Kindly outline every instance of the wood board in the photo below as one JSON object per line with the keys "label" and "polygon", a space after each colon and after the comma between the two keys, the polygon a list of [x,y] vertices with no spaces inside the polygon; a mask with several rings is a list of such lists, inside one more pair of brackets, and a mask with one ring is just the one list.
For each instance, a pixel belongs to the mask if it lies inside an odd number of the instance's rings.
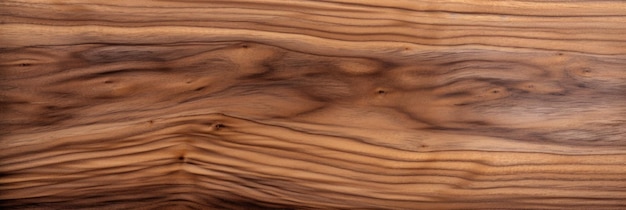
{"label": "wood board", "polygon": [[481,0],[303,1],[254,0],[234,1],[101,1],[5,0],[0,2],[0,207],[12,209],[374,209],[523,208],[528,209],[599,208],[626,208],[626,1],[485,1]]}

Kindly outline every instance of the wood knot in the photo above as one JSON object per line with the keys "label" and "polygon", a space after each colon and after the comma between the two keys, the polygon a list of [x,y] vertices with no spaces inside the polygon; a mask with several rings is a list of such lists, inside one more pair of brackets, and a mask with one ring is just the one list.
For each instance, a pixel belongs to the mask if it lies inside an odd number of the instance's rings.
{"label": "wood knot", "polygon": [[506,89],[499,87],[498,88],[494,88],[487,91],[493,94],[501,94],[506,93]]}
{"label": "wood knot", "polygon": [[217,123],[212,126],[216,129],[214,130],[219,130],[219,129],[227,127],[223,124],[221,123]]}

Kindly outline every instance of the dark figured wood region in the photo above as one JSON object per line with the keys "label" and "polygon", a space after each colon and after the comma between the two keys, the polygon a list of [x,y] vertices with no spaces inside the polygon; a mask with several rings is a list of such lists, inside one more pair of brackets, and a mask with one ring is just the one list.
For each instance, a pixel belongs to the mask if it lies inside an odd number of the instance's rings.
{"label": "dark figured wood region", "polygon": [[485,209],[626,209],[626,1],[551,1],[415,0],[365,1],[347,0],[313,1],[246,0],[226,1],[110,1],[0,0],[0,209]]}

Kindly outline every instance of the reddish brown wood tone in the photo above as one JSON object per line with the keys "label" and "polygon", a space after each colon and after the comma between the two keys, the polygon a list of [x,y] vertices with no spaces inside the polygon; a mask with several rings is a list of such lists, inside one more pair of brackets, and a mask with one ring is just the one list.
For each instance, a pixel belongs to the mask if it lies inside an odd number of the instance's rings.
{"label": "reddish brown wood tone", "polygon": [[626,209],[626,1],[542,0],[343,0],[315,1],[251,0],[220,1],[68,0],[1,0],[0,5],[0,209],[426,209],[475,208],[520,209]]}

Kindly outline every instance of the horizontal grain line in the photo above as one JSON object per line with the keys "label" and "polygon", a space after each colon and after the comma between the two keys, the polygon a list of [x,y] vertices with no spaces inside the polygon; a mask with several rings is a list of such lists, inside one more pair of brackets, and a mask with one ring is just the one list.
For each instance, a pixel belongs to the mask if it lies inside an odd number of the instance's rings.
{"label": "horizontal grain line", "polygon": [[492,15],[504,15],[526,17],[552,18],[559,17],[571,18],[582,17],[625,17],[626,15],[533,15],[518,13],[506,13],[484,12],[475,12],[463,11],[441,10],[432,10],[434,9],[418,10],[410,9],[398,7],[388,6],[372,5],[360,3],[333,2],[331,3],[346,5],[352,5],[372,8],[377,10],[381,8],[388,9],[392,9],[413,12],[419,12],[442,13],[452,13],[456,14],[479,15],[483,14]]}
{"label": "horizontal grain line", "polygon": [[[326,17],[351,20],[360,20],[367,21],[372,20],[381,21],[395,21],[399,23],[406,24],[406,26],[400,26],[396,23],[392,24],[378,24],[374,25],[362,24],[352,24],[311,19],[297,19],[307,21],[316,22],[341,26],[350,26],[367,28],[372,27],[386,27],[393,26],[397,28],[409,28],[419,30],[420,28],[415,26],[430,26],[453,27],[463,27],[486,28],[501,29],[505,28],[522,29],[526,31],[531,30],[535,32],[556,33],[564,35],[571,34],[558,31],[560,30],[574,30],[587,29],[589,28],[572,27],[560,28],[541,26],[519,26],[510,24],[506,25],[487,24],[491,22],[476,24],[433,23],[431,22],[414,22],[402,19],[376,18],[360,17],[362,18],[349,17],[323,14],[309,13],[301,11],[297,11],[301,13],[318,17]],[[0,16],[6,16],[26,19],[45,20],[49,20],[57,22],[65,22],[69,21],[76,22],[93,22],[116,23],[176,23],[180,22],[189,24],[189,20],[182,19],[180,20],[174,20],[166,19],[162,21],[118,21],[111,19],[90,19],[86,18],[78,19],[63,19],[41,18],[19,15],[0,15]],[[236,23],[246,23],[259,24],[278,27],[284,27],[281,25],[270,24],[267,22],[255,22],[249,21],[201,19],[194,18],[193,21]],[[621,30],[613,27],[609,28],[593,28],[596,29]],[[60,26],[53,24],[43,24],[39,23],[38,25],[45,25]],[[69,26],[76,26],[89,25],[87,24],[77,24]],[[290,28],[293,26],[283,26],[286,28]],[[546,29],[553,29],[550,31],[544,30]],[[186,25],[190,27],[195,25]],[[581,23],[579,19],[577,23]],[[267,16],[270,17],[277,17],[275,16]],[[593,24],[593,21],[588,22]],[[131,27],[138,27],[136,26],[128,26]],[[102,25],[105,26],[111,26],[109,25]],[[111,25],[114,26],[120,26],[118,25]],[[460,30],[464,29],[455,29]]]}
{"label": "horizontal grain line", "polygon": [[[265,25],[280,27],[290,29],[314,30],[321,33],[330,34],[336,34],[350,36],[358,35],[366,37],[355,39],[341,39],[328,36],[300,33],[272,30],[255,30],[270,33],[274,33],[296,35],[303,35],[318,38],[332,40],[352,42],[355,41],[363,41],[368,36],[396,36],[406,38],[420,39],[450,41],[457,39],[470,38],[499,38],[522,39],[530,40],[551,41],[582,42],[592,41],[597,42],[606,42],[625,43],[626,40],[602,39],[580,38],[561,38],[539,37],[505,35],[489,35],[477,34],[450,36],[431,36],[412,36],[407,34],[389,33],[370,33],[366,34],[360,33],[352,33],[333,31],[291,26],[287,27],[265,23]],[[117,26],[90,24],[86,24],[84,25],[73,25],[68,27],[83,27],[98,26],[122,28],[129,28],[136,29],[156,27],[172,27],[195,28],[206,28],[232,30],[254,30],[249,28],[212,27],[192,26],[168,25],[133,26]],[[454,46],[456,45],[434,44],[427,44],[417,41],[398,41],[379,39],[367,39],[366,42],[383,42],[406,43],[433,46]],[[489,46],[495,46],[508,48],[515,47],[507,45],[505,46],[487,44],[480,42],[474,43],[466,43],[462,45],[475,44]],[[37,24],[37,25],[57,27],[66,27],[50,24]],[[519,47],[526,49],[540,49],[549,50],[546,48],[539,48]],[[585,28],[581,28],[583,31]],[[436,31],[434,28],[432,31]]]}
{"label": "horizontal grain line", "polygon": [[[536,48],[532,47],[522,47],[487,44],[475,43],[453,44],[446,44],[448,45],[438,44],[437,45],[431,44],[430,45],[424,44],[403,42],[391,41],[386,41],[392,43],[404,43],[420,45],[424,46],[445,47],[458,47],[469,46],[496,47],[508,49],[524,49],[541,51],[554,52],[556,51],[564,53],[575,53],[585,55],[604,55],[609,56],[622,55],[626,55],[626,53],[595,53],[583,51],[570,50],[558,49]],[[202,41],[176,41],[178,42],[154,43],[137,43],[127,44],[115,42],[85,42],[69,44],[44,44],[32,45],[16,47],[10,47],[0,48],[0,50],[12,49],[35,48],[58,47],[69,46],[92,45],[100,45],[123,46],[133,45],[136,46],[175,45],[182,45],[187,44],[200,43],[209,44],[214,42]],[[243,42],[250,42],[250,40],[242,39],[238,40],[218,41],[219,42],[230,42],[234,41]],[[285,48],[291,50],[295,52],[301,52],[313,55],[321,55],[316,53],[310,53],[305,51],[301,51],[293,49]],[[350,42],[364,42],[362,41],[347,41]],[[276,46],[275,47],[283,48],[285,47]],[[378,40],[371,40],[374,41],[380,41]]]}
{"label": "horizontal grain line", "polygon": [[[374,156],[366,156],[378,159],[383,159],[392,161],[396,162],[415,163],[440,162],[468,162],[475,163],[491,167],[527,166],[542,165],[571,165],[574,163],[566,164],[520,164],[502,165],[490,164],[486,162],[478,161],[468,161],[464,159],[450,159],[424,160],[401,160],[397,159]],[[290,151],[286,148],[282,148],[273,146],[263,145],[257,145],[249,143],[241,142],[227,142],[232,144],[243,145],[254,147],[270,148],[272,149]],[[311,146],[344,153],[349,154],[360,156],[361,154],[328,147],[311,144],[303,144],[306,145]],[[607,164],[591,163],[587,164],[577,163],[574,165],[587,165],[591,166],[600,165],[620,165],[618,164]],[[477,152],[479,151],[467,150],[458,150],[457,152]],[[301,143],[292,142],[284,139],[279,139],[280,141],[284,141],[292,143],[297,145]],[[302,151],[305,153],[317,157],[324,157],[311,153],[307,153],[306,151]],[[449,152],[447,151],[438,151],[436,152],[431,152],[429,153]],[[224,146],[229,147],[221,143],[215,143]],[[336,159],[329,157],[325,157],[323,158]],[[591,155],[594,156],[603,156],[601,155]],[[415,152],[421,154],[424,152]],[[530,153],[533,154],[540,154],[538,153]],[[252,152],[254,150],[247,150]],[[579,155],[582,156],[588,156],[586,155]],[[572,155],[575,156],[580,156],[578,155]]]}
{"label": "horizontal grain line", "polygon": [[[550,18],[568,18],[591,17],[626,17],[626,15],[593,15],[589,14],[571,15],[534,15],[518,13],[477,12],[445,10],[427,9],[420,10],[389,6],[376,5],[360,3],[352,3],[340,2],[324,1],[323,7],[316,7],[312,6],[310,7],[291,4],[275,4],[275,6],[288,6],[292,8],[298,8],[306,10],[318,10],[344,12],[359,12],[368,13],[372,10],[365,11],[360,7],[371,8],[376,10],[385,9],[391,9],[411,12],[432,13],[445,13],[456,14],[479,15],[491,15],[498,16],[503,15],[512,16],[527,17]],[[253,6],[260,5],[265,6],[274,4],[247,2],[241,3],[234,3],[240,6],[223,7],[209,6],[204,7],[196,5],[195,7],[168,7],[170,6],[156,7],[152,6],[150,7],[133,5],[131,6],[126,5],[122,6],[111,4],[85,3],[73,3],[70,5],[91,5],[111,7],[124,8],[151,9],[187,9],[210,8],[232,8],[239,9],[244,8],[248,9],[263,10]],[[353,6],[360,9],[335,9],[334,5],[346,5]],[[28,4],[53,5],[61,5],[63,6],[71,4],[61,4],[57,3],[53,4],[35,3],[28,3]],[[233,4],[233,2],[225,1],[218,1],[212,3],[220,3]],[[178,2],[199,3],[195,1],[176,1]],[[250,5],[254,7],[243,7],[240,5]],[[283,11],[291,11],[289,10],[280,10]],[[8,1],[12,3],[16,1]],[[614,1],[618,3],[622,1]]]}

